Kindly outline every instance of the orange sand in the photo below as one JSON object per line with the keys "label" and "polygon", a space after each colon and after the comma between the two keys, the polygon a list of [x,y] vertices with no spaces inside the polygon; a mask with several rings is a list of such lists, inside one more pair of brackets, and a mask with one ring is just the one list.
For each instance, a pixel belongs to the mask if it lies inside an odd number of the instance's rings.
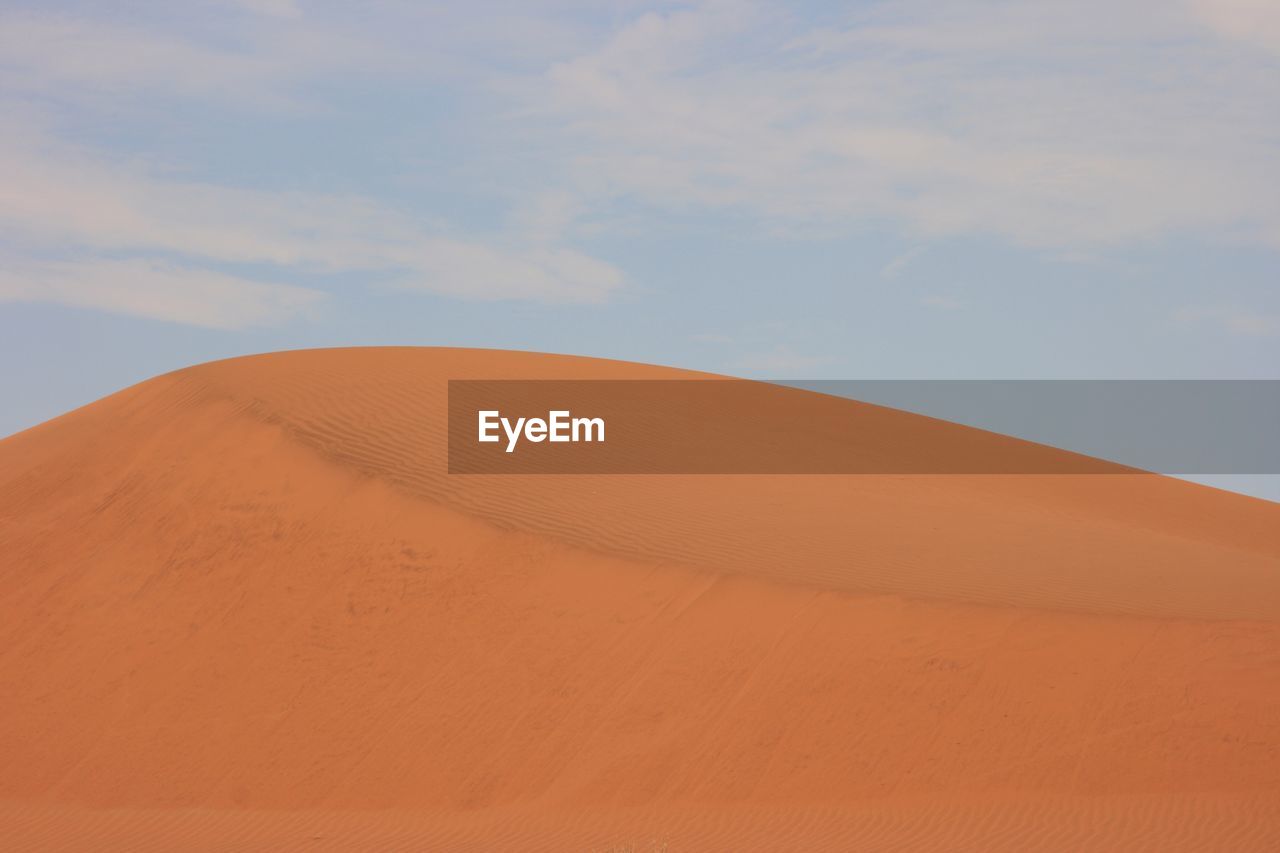
{"label": "orange sand", "polygon": [[0,442],[0,848],[46,850],[1029,850],[1280,850],[1280,506],[1152,475],[1016,476],[452,476],[444,473],[446,379],[677,377],[678,371],[615,362],[486,351],[387,348],[286,353],[205,364],[146,382]]}

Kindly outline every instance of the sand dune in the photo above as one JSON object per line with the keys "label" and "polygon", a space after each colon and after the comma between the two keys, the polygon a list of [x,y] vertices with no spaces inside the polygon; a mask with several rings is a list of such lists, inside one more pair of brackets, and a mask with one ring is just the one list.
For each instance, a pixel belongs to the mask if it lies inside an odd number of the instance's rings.
{"label": "sand dune", "polygon": [[679,378],[680,372],[626,363],[487,351],[394,348],[287,353],[211,363],[155,378],[0,443],[0,833],[20,849],[875,850],[1272,850],[1280,840],[1280,506],[1152,475],[936,476],[448,476],[444,401],[448,378]]}

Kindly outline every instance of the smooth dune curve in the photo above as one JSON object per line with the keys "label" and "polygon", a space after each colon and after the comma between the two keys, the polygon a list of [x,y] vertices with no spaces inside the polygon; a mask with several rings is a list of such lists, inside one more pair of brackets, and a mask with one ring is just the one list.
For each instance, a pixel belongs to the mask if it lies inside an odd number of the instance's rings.
{"label": "smooth dune curve", "polygon": [[496,351],[382,348],[283,353],[212,363],[158,377],[0,443],[0,830],[35,849],[223,849],[349,849],[353,845],[437,849],[609,849],[665,842],[669,849],[1273,849],[1280,835],[1280,506],[1150,475],[1028,476],[451,476],[445,473],[444,385],[449,378],[640,378],[684,375],[661,367]]}

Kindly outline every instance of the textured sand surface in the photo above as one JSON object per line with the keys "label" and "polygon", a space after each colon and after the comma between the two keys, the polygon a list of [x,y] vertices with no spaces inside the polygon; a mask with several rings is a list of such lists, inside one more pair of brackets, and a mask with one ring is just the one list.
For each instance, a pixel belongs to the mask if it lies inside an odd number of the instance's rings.
{"label": "textured sand surface", "polygon": [[4,849],[205,850],[1275,850],[1280,840],[1280,506],[1155,476],[448,476],[444,460],[446,379],[666,377],[678,372],[612,362],[484,351],[377,349],[285,353],[202,365],[143,383],[0,443],[0,836]]}

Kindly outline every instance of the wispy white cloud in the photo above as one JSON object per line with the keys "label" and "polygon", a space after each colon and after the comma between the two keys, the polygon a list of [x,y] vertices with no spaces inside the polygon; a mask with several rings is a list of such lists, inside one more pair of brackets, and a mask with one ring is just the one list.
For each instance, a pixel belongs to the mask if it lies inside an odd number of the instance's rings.
{"label": "wispy white cloud", "polygon": [[[5,90],[78,103],[84,108],[115,107],[154,96],[192,97],[241,108],[294,109],[311,103],[303,85],[320,77],[355,73],[388,72],[405,66],[405,55],[394,46],[374,44],[333,28],[297,25],[288,19],[289,3],[255,2],[263,13],[274,8],[282,21],[242,29],[212,28],[216,37],[66,13],[0,10],[0,84]],[[116,99],[112,104],[101,103],[104,96]]]}
{"label": "wispy white cloud", "polygon": [[[610,264],[554,242],[553,235],[516,233],[479,238],[446,234],[375,200],[360,196],[244,189],[159,176],[135,164],[114,162],[23,124],[0,140],[0,220],[11,240],[35,253],[74,251],[183,257],[182,267],[150,267],[149,285],[122,289],[117,300],[105,295],[112,284],[124,282],[124,268],[112,265],[47,268],[21,291],[24,299],[35,299],[43,286],[51,301],[91,305],[176,321],[221,326],[225,311],[217,308],[210,323],[199,323],[191,312],[168,308],[147,311],[138,297],[177,287],[188,277],[197,304],[210,304],[213,291],[221,285],[229,298],[245,298],[245,317],[267,319],[282,315],[264,308],[268,296],[286,291],[256,289],[199,267],[231,263],[265,264],[298,274],[364,273],[405,287],[461,298],[492,300],[512,299],[557,302],[598,302],[623,285],[623,274]],[[78,269],[93,273],[93,283],[82,290],[69,290],[65,276]]]}
{"label": "wispy white cloud", "polygon": [[[599,302],[624,285],[623,272],[570,244],[622,220],[638,231],[668,211],[727,214],[763,232],[850,234],[889,222],[923,242],[935,235],[973,234],[1052,249],[1056,256],[1182,236],[1280,246],[1280,89],[1273,85],[1278,8],[1267,0],[981,1],[940,5],[925,0],[889,0],[826,16],[820,26],[784,5],[750,0],[695,0],[684,4],[629,2],[587,15],[593,4],[499,2],[492,14],[450,5],[390,4],[371,15],[290,0],[222,0],[176,16],[167,3],[134,14],[0,10],[0,221],[10,244],[30,250],[30,258],[69,254],[180,259],[181,270],[216,271],[227,264],[262,264],[288,273],[280,278],[365,273],[395,286],[475,299]],[[80,120],[79,128],[144,104],[152,121],[175,99],[233,113],[336,105],[325,101],[324,82],[361,75],[427,89],[443,80],[441,68],[466,72],[449,76],[445,97],[477,140],[475,159],[455,157],[486,180],[490,164],[511,170],[492,178],[505,209],[483,228],[451,221],[449,201],[379,199],[374,188],[364,193],[264,189],[250,175],[190,176],[93,148],[93,133],[69,138],[78,121],[45,125],[9,109],[16,102]],[[389,132],[403,151],[444,125],[388,111]],[[898,276],[918,255],[902,255],[881,271]]]}
{"label": "wispy white cloud", "polygon": [[1096,0],[1065,4],[1051,2],[938,4],[902,0],[875,5],[830,28],[809,29],[773,5],[711,1],[668,14],[641,14],[597,49],[553,66],[535,97],[569,132],[564,155],[585,192],[643,199],[653,204],[746,212],[758,218],[839,230],[885,220],[899,221],[920,234],[992,234],[1023,245],[1062,248],[1152,240],[1179,234],[1280,245],[1280,151],[1280,94],[1271,64],[1215,42],[1199,19],[1173,3],[1142,2],[1122,7]]}
{"label": "wispy white cloud", "polygon": [[186,267],[167,262],[142,259],[94,259],[81,261],[47,262],[6,262],[0,273],[0,302],[48,302],[216,329],[235,329],[279,323],[310,311],[324,299],[321,292],[291,285],[250,280],[205,269]]}
{"label": "wispy white cloud", "polygon": [[900,276],[904,270],[923,254],[924,247],[916,246],[898,255],[891,260],[881,269],[881,276],[886,279],[894,279]]}

